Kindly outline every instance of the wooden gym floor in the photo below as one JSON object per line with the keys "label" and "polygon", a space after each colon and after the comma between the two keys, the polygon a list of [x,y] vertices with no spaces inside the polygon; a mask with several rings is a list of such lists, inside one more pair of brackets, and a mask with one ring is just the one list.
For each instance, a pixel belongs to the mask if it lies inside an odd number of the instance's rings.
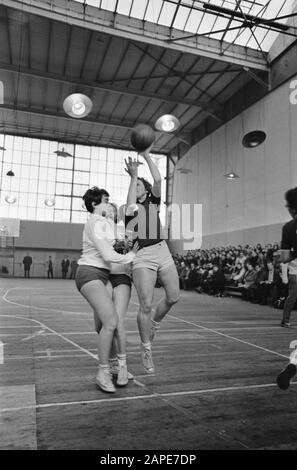
{"label": "wooden gym floor", "polygon": [[[145,376],[140,362],[139,343],[136,321],[137,298],[134,290],[126,322],[129,370],[135,375],[135,379],[112,395],[105,394],[93,383],[97,365],[96,335],[93,331],[92,313],[86,302],[77,291],[72,280],[0,279],[0,340],[3,344],[4,355],[0,365],[0,449],[95,449],[99,450],[134,449],[148,450],[257,449],[297,449],[297,388],[294,382],[288,391],[280,391],[275,384],[275,377],[287,362],[290,342],[297,339],[297,329],[288,330],[279,327],[281,312],[267,307],[263,307],[228,298],[218,299],[192,292],[181,292],[181,299],[166,318],[154,344],[155,376]],[[162,289],[156,289],[155,301],[162,295]]]}

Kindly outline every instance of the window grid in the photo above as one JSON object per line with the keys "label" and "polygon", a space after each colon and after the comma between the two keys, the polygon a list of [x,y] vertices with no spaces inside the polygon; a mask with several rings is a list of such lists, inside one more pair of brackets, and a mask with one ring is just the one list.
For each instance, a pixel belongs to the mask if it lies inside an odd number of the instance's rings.
{"label": "window grid", "polygon": [[[89,187],[94,186],[105,188],[109,192],[111,200],[119,206],[125,204],[130,180],[129,176],[124,170],[127,157],[137,158],[137,153],[102,147],[95,147],[67,144],[38,139],[27,138],[0,134],[0,145],[4,147],[7,151],[0,151],[0,217],[14,217],[26,220],[37,220],[59,222],[86,223],[87,213],[83,205],[82,196]],[[162,178],[166,177],[166,163],[168,158],[164,155],[152,156],[160,171]],[[139,176],[153,182],[147,165],[139,165]],[[6,194],[13,193],[17,198],[17,202],[10,206],[5,200]],[[45,200],[52,196],[55,200],[55,204],[52,208],[45,205]],[[72,157],[57,156],[56,151],[62,149]],[[163,179],[162,190],[162,203],[166,197],[166,185]],[[16,176],[10,177],[5,175],[9,170],[13,170]]]}

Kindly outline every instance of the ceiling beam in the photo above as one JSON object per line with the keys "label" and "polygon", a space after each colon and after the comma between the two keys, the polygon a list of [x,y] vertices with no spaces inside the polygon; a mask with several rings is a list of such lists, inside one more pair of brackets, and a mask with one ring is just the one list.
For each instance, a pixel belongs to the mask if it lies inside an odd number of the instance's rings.
{"label": "ceiling beam", "polygon": [[[212,38],[200,37],[199,40],[195,38],[182,39],[177,43],[173,43],[167,42],[170,38],[181,35],[181,31],[123,15],[118,14],[86,5],[70,0],[66,2],[62,0],[24,0],[20,2],[16,0],[0,0],[0,4],[29,13],[37,15],[87,29],[130,40],[144,43],[195,55],[206,57],[212,59],[248,67],[260,70],[268,70],[267,64],[263,58],[262,54],[255,50],[237,45],[233,45],[222,55],[222,45],[220,41]],[[230,44],[226,42],[226,46]]]}
{"label": "ceiling beam", "polygon": [[290,27],[289,25],[283,24],[275,21],[275,19],[268,19],[260,18],[254,15],[246,14],[240,8],[240,12],[223,7],[216,5],[208,3],[204,3],[203,7],[207,10],[215,11],[213,12],[229,15],[232,19],[236,18],[250,22],[256,25],[267,25],[272,27],[281,31],[288,31]]}
{"label": "ceiling beam", "polygon": [[44,71],[36,70],[23,67],[18,67],[14,65],[5,64],[0,62],[0,71],[11,72],[15,74],[21,75],[64,83],[75,87],[80,86],[106,92],[131,96],[136,96],[140,98],[147,98],[170,103],[193,106],[200,108],[203,107],[207,109],[207,101],[191,100],[182,97],[178,98],[159,93],[149,93],[142,90],[133,90],[112,85],[101,84],[94,81],[91,81],[79,78],[72,78],[62,75],[51,73]]}
{"label": "ceiling beam", "polygon": [[36,116],[40,117],[60,119],[73,123],[75,121],[86,124],[94,124],[103,125],[107,127],[114,127],[128,131],[136,124],[134,123],[129,123],[124,124],[120,122],[112,121],[114,122],[95,119],[86,119],[84,118],[80,120],[71,118],[66,115],[61,113],[57,113],[56,111],[42,110],[35,108],[29,108],[20,106],[16,106],[4,104],[5,105],[0,105],[0,110],[7,111],[13,111],[16,113],[25,113]]}

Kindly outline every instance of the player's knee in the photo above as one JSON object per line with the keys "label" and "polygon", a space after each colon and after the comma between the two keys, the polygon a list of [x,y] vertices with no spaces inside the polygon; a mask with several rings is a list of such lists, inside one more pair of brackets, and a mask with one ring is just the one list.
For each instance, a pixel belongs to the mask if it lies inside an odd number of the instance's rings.
{"label": "player's knee", "polygon": [[176,294],[173,294],[167,297],[166,300],[169,305],[172,306],[178,302],[179,300],[179,293],[174,293]]}
{"label": "player's knee", "polygon": [[115,321],[112,321],[108,322],[105,326],[104,324],[104,329],[109,332],[114,333],[117,328],[117,322]]}
{"label": "player's knee", "polygon": [[117,328],[118,324],[118,320],[117,316],[113,316],[109,318],[103,325],[104,330],[110,332],[114,333]]}
{"label": "player's knee", "polygon": [[144,302],[142,306],[142,310],[144,314],[149,315],[151,314],[152,308],[152,303],[150,302]]}
{"label": "player's knee", "polygon": [[121,320],[119,320],[116,328],[119,333],[124,332],[122,331],[126,331],[125,330],[124,322]]}

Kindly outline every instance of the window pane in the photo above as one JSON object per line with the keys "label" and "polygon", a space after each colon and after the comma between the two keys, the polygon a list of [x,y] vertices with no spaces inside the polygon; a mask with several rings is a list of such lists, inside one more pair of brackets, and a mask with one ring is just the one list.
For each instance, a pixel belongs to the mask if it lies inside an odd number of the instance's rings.
{"label": "window pane", "polygon": [[89,184],[90,174],[85,172],[75,172],[74,177],[74,182],[77,183],[88,185]]}
{"label": "window pane", "polygon": [[[27,218],[33,220],[61,221],[83,223],[87,220],[88,213],[83,208],[82,196],[90,186],[97,186],[108,190],[113,201],[120,205],[125,203],[130,181],[129,177],[124,171],[124,160],[127,156],[127,152],[115,149],[77,145],[64,144],[51,141],[12,136],[0,134],[0,140],[7,150],[0,155],[0,214],[3,216]],[[163,177],[166,176],[166,156],[153,157]],[[16,205],[10,206],[5,201],[5,196],[10,193],[14,194],[17,198]],[[151,181],[151,176],[146,164],[142,165],[139,170],[140,174]],[[55,197],[55,206],[51,208],[45,206],[44,202],[47,197]],[[70,153],[70,157],[59,157],[55,153],[58,149]],[[10,169],[15,173],[14,177],[5,176]],[[128,154],[133,158],[138,157],[135,151]],[[162,190],[162,198],[165,198],[165,184]],[[70,218],[70,208],[72,208],[72,215]]]}
{"label": "window pane", "polygon": [[82,197],[87,190],[88,189],[88,185],[82,185],[74,184],[73,191],[73,195],[76,196]]}

